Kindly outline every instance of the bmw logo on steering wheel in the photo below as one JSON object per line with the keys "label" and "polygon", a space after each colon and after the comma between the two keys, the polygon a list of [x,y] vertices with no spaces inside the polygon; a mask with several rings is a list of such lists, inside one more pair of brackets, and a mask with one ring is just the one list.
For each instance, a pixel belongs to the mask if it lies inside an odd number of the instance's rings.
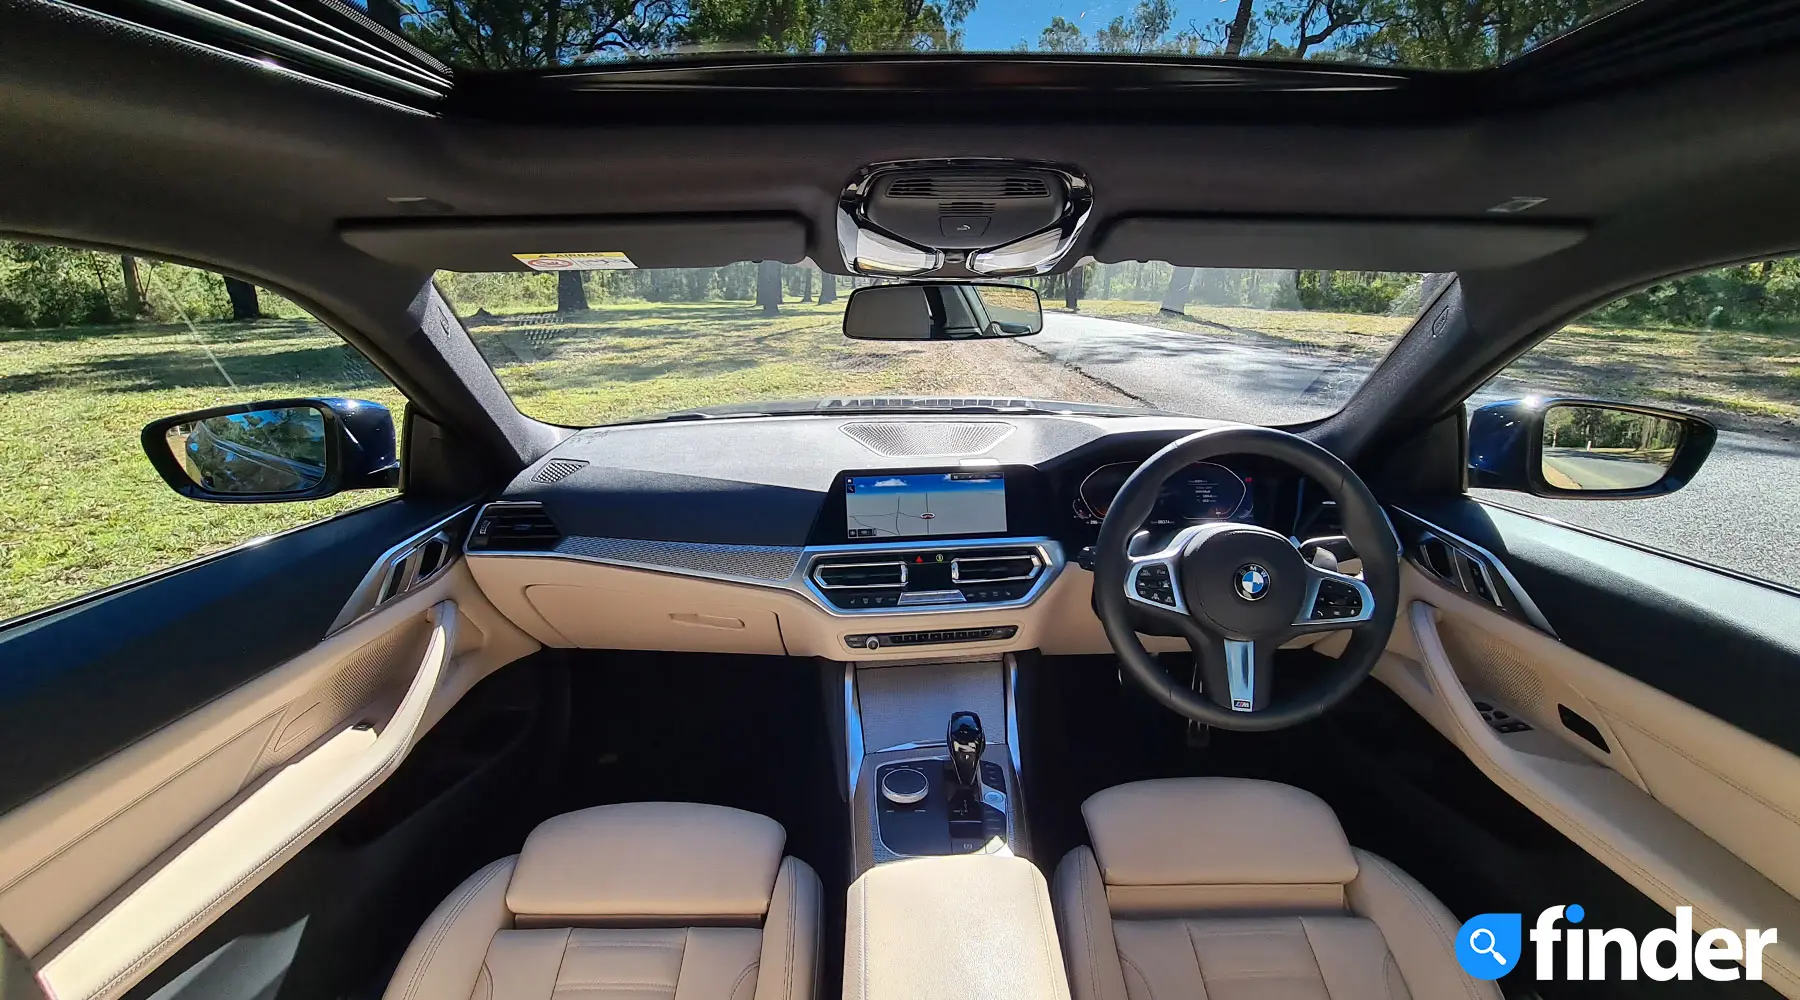
{"label": "bmw logo on steering wheel", "polygon": [[1267,570],[1259,564],[1249,563],[1238,568],[1235,574],[1235,587],[1238,596],[1247,601],[1256,601],[1265,596],[1269,588],[1269,575]]}

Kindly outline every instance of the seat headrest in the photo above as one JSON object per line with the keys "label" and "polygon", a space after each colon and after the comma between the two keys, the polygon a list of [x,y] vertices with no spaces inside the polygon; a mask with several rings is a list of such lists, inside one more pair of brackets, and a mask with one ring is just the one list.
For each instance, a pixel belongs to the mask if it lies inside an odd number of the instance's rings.
{"label": "seat headrest", "polygon": [[537,827],[527,838],[506,893],[506,905],[521,925],[543,926],[646,922],[756,923],[766,914],[783,852],[786,830],[771,818],[733,808],[689,803],[638,802],[589,808],[553,817]]}
{"label": "seat headrest", "polygon": [[1104,881],[1109,886],[1266,885],[1343,885],[1356,878],[1358,867],[1335,813],[1318,797],[1294,787],[1267,781],[1225,778],[1180,778],[1135,782],[1099,792],[1085,802],[1082,810]]}

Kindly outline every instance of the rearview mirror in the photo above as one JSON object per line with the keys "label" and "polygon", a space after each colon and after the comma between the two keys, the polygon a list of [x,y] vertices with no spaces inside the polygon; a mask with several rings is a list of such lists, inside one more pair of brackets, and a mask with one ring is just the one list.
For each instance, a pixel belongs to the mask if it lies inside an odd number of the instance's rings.
{"label": "rearview mirror", "polygon": [[1469,428],[1469,480],[1471,486],[1515,490],[1548,497],[1618,499],[1654,496],[1673,492],[1688,483],[1709,454],[1717,435],[1714,427],[1703,419],[1678,412],[1582,399],[1533,399],[1489,403],[1472,413]]}
{"label": "rearview mirror", "polygon": [[886,285],[857,289],[848,298],[844,319],[845,337],[860,340],[919,341],[1001,338],[1027,336],[1040,332],[1044,321],[1037,291],[1023,285],[947,283]]}
{"label": "rearview mirror", "polygon": [[230,503],[274,502],[320,498],[351,489],[392,487],[399,484],[393,421],[385,407],[368,401],[329,398],[276,400],[211,408],[156,420],[144,428],[140,439],[150,463],[173,490],[191,499]]}

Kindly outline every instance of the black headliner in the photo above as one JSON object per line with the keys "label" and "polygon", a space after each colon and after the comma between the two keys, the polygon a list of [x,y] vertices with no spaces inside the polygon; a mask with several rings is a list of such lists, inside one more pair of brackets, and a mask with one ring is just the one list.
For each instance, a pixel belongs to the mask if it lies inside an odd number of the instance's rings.
{"label": "black headliner", "polygon": [[[434,381],[491,382],[464,360],[434,358],[418,323],[425,270],[380,262],[338,239],[339,220],[404,217],[388,197],[428,195],[466,217],[608,216],[676,212],[788,213],[807,220],[811,258],[837,267],[831,212],[841,185],[860,164],[896,158],[985,155],[1076,162],[1100,193],[1088,244],[1116,217],[1140,213],[1306,218],[1485,220],[1485,209],[1520,194],[1548,198],[1531,216],[1590,227],[1586,241],[1531,263],[1462,275],[1468,337],[1457,359],[1440,359],[1436,392],[1403,384],[1419,412],[1443,412],[1457,387],[1483,376],[1558,320],[1617,291],[1682,270],[1793,249],[1800,236],[1800,59],[1783,37],[1622,86],[1583,85],[1566,99],[1535,92],[1518,101],[1380,101],[1381,94],[1268,94],[1148,89],[1141,105],[1120,98],[1114,122],[1097,121],[1052,89],[989,87],[965,116],[929,87],[899,80],[853,115],[817,115],[827,91],[793,90],[754,101],[709,91],[583,92],[540,122],[423,113],[43,0],[0,1],[0,230],[156,254],[249,276],[297,297],[370,353],[430,413],[455,409],[429,388]],[[539,455],[553,439],[512,429],[502,434],[521,463]],[[1575,68],[1604,64],[1577,46]],[[729,122],[710,114],[728,100],[735,112]],[[970,67],[1019,61],[964,59]],[[1774,11],[1788,4],[1726,5]],[[494,419],[529,424],[515,412]]]}

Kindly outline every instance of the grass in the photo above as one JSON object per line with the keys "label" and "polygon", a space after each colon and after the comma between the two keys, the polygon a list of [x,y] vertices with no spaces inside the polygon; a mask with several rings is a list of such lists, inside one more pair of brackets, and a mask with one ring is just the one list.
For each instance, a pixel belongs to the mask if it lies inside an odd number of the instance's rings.
{"label": "grass", "polygon": [[[286,396],[349,395],[380,401],[398,413],[403,400],[382,376],[331,332],[310,320],[286,318],[247,323],[157,324],[0,332],[0,465],[8,480],[0,496],[0,620],[385,497],[372,491],[299,504],[213,505],[184,500],[166,488],[138,449],[139,429],[154,418],[207,406]],[[706,405],[838,395],[1000,395],[1120,403],[1130,399],[1013,341],[946,344],[851,342],[841,338],[842,300],[826,306],[789,301],[773,319],[748,302],[616,303],[565,317],[492,303],[464,320],[522,410],[547,421],[581,426]],[[1800,335],[1737,332],[1619,329],[1575,325],[1516,363],[1511,374],[1541,389],[1690,405],[1764,424],[1800,419]],[[1404,318],[1190,306],[1185,316],[1161,315],[1155,302],[1089,301],[1080,311],[1205,337],[1230,337],[1310,352],[1384,353],[1410,322]]]}
{"label": "grass", "polygon": [[0,496],[0,620],[220,549],[384,498],[389,491],[372,491],[295,504],[211,505],[183,499],[163,484],[141,452],[138,432],[152,419],[207,406],[285,396],[348,395],[379,401],[397,411],[403,400],[387,381],[333,333],[310,320],[273,319],[244,324],[214,323],[0,331],[0,462],[8,481]]}
{"label": "grass", "polygon": [[[152,419],[207,406],[287,396],[342,395],[377,400],[399,415],[404,399],[365,360],[325,327],[306,319],[270,319],[250,323],[154,324],[0,332],[0,463],[8,482],[0,494],[0,619],[22,614],[252,539],[386,498],[387,491],[359,492],[302,504],[205,505],[176,496],[157,476],[140,450],[139,431]],[[1121,402],[1121,397],[1008,342],[969,345],[854,343],[841,338],[842,300],[827,306],[789,302],[774,320],[744,302],[609,305],[575,316],[518,313],[470,319],[475,337],[524,411],[553,423],[594,424],[664,411],[751,400],[877,393],[1056,394],[1058,398]]]}

